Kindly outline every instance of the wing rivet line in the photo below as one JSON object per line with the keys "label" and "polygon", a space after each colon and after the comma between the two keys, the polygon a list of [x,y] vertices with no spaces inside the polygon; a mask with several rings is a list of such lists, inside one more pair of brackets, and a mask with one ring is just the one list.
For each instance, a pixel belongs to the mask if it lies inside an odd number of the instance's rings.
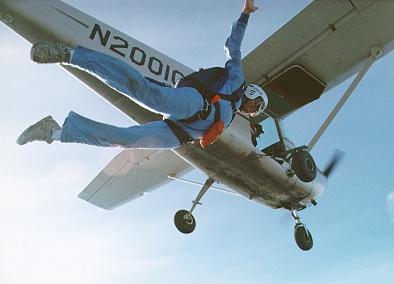
{"label": "wing rivet line", "polygon": [[65,16],[77,23],[85,27],[85,28],[89,28],[89,25],[74,17],[59,9],[53,6],[51,7],[54,9]]}

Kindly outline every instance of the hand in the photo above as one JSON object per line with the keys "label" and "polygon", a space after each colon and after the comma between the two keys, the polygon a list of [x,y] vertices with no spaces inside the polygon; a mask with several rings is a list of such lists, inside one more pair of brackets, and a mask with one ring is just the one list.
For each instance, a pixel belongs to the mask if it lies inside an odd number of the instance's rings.
{"label": "hand", "polygon": [[264,134],[264,131],[261,125],[259,124],[250,124],[250,128],[252,137],[259,137],[263,132]]}
{"label": "hand", "polygon": [[250,14],[254,12],[259,8],[255,6],[254,5],[254,0],[245,0],[244,7],[242,12],[246,14]]}

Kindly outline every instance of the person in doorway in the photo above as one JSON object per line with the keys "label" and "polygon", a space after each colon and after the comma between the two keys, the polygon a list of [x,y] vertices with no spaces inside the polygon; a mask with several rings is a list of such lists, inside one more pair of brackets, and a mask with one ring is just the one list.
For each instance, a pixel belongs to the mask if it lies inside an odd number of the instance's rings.
{"label": "person in doorway", "polygon": [[268,98],[264,91],[257,85],[251,84],[246,86],[241,64],[241,44],[250,14],[257,10],[253,0],[245,0],[241,16],[232,26],[231,33],[225,44],[225,53],[228,60],[225,65],[226,76],[224,82],[213,95],[195,86],[179,86],[175,88],[161,86],[145,78],[136,70],[124,62],[108,55],[79,46],[74,49],[60,43],[38,42],[31,48],[31,60],[37,63],[59,63],[73,66],[90,73],[120,93],[158,113],[162,114],[166,120],[159,121],[123,128],[94,121],[71,111],[61,127],[50,115],[46,117],[26,129],[17,139],[19,146],[34,141],[45,141],[50,144],[54,141],[80,143],[105,147],[119,146],[125,148],[166,149],[179,147],[184,143],[199,139],[201,146],[205,147],[213,143],[230,123],[236,111],[240,111],[253,116],[262,112],[268,104]]}

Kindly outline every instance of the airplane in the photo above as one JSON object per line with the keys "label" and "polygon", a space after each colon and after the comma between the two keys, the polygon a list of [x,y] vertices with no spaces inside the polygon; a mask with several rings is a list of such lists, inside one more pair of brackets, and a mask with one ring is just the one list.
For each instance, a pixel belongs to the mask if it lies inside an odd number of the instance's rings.
{"label": "airplane", "polygon": [[[313,245],[312,235],[298,215],[299,211],[316,204],[316,200],[327,188],[328,178],[341,159],[341,155],[337,154],[323,171],[317,167],[310,152],[373,63],[393,50],[394,31],[390,28],[393,21],[394,2],[361,0],[327,1],[315,0],[244,58],[243,65],[246,81],[260,85],[267,92],[270,102],[264,114],[254,118],[238,114],[230,126],[221,136],[217,142],[205,149],[197,144],[186,144],[178,149],[162,151],[152,150],[122,150],[78,196],[99,208],[114,209],[159,187],[165,183],[175,180],[190,182],[181,178],[183,174],[196,168],[204,172],[208,177],[189,210],[180,210],[175,214],[174,223],[181,233],[192,233],[196,226],[196,221],[192,213],[208,189],[218,182],[232,189],[231,194],[237,194],[258,203],[275,209],[282,208],[289,210],[295,221],[294,233],[295,241],[301,250],[310,250]],[[0,0],[0,20],[12,30],[33,44],[39,41],[59,41],[73,46],[80,45],[105,53],[125,61],[150,79],[172,86],[181,78],[195,71],[169,57],[61,1],[53,0],[27,1]],[[307,145],[295,146],[283,131],[282,121],[290,114],[317,99],[354,74],[358,74],[326,120]],[[145,109],[88,74],[72,67],[59,65],[136,122],[145,123],[162,117]],[[276,133],[266,133],[258,142],[258,149],[251,141],[250,124],[273,125]],[[269,134],[274,142],[261,149],[264,141]]]}

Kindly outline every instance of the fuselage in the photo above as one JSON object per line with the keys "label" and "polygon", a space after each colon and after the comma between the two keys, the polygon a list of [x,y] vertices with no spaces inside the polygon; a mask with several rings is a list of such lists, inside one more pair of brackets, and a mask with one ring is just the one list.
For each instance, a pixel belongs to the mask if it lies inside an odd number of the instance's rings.
{"label": "fuselage", "polygon": [[179,155],[217,181],[228,186],[242,195],[249,199],[274,208],[297,208],[308,205],[311,201],[316,199],[324,190],[327,184],[327,179],[319,170],[314,181],[307,183],[303,182],[294,175],[289,175],[288,172],[291,167],[289,163],[280,159],[275,159],[253,146],[250,138],[249,121],[238,115],[230,126],[214,144],[205,149],[194,145],[186,145],[179,150],[175,150]]}
{"label": "fuselage", "polygon": [[[179,149],[174,150],[179,156],[217,181],[231,188],[247,198],[274,208],[298,208],[306,206],[323,192],[327,182],[326,178],[319,170],[315,180],[309,183],[303,182],[296,177],[286,174],[290,167],[288,162],[274,159],[252,145],[250,137],[249,122],[241,116],[237,116],[230,126],[215,144],[203,150],[198,144],[192,145],[186,145]],[[120,59],[132,66],[146,76],[173,86],[178,79],[192,72],[193,70],[151,48],[60,1],[9,1],[1,0],[0,5],[1,17],[10,28],[32,43],[43,40],[64,42],[73,46],[80,45],[103,52]],[[114,91],[95,78],[81,71],[68,67],[64,67],[71,73],[90,87],[137,123],[141,124],[157,119],[162,119],[158,115],[147,110],[119,93],[114,94]]]}

